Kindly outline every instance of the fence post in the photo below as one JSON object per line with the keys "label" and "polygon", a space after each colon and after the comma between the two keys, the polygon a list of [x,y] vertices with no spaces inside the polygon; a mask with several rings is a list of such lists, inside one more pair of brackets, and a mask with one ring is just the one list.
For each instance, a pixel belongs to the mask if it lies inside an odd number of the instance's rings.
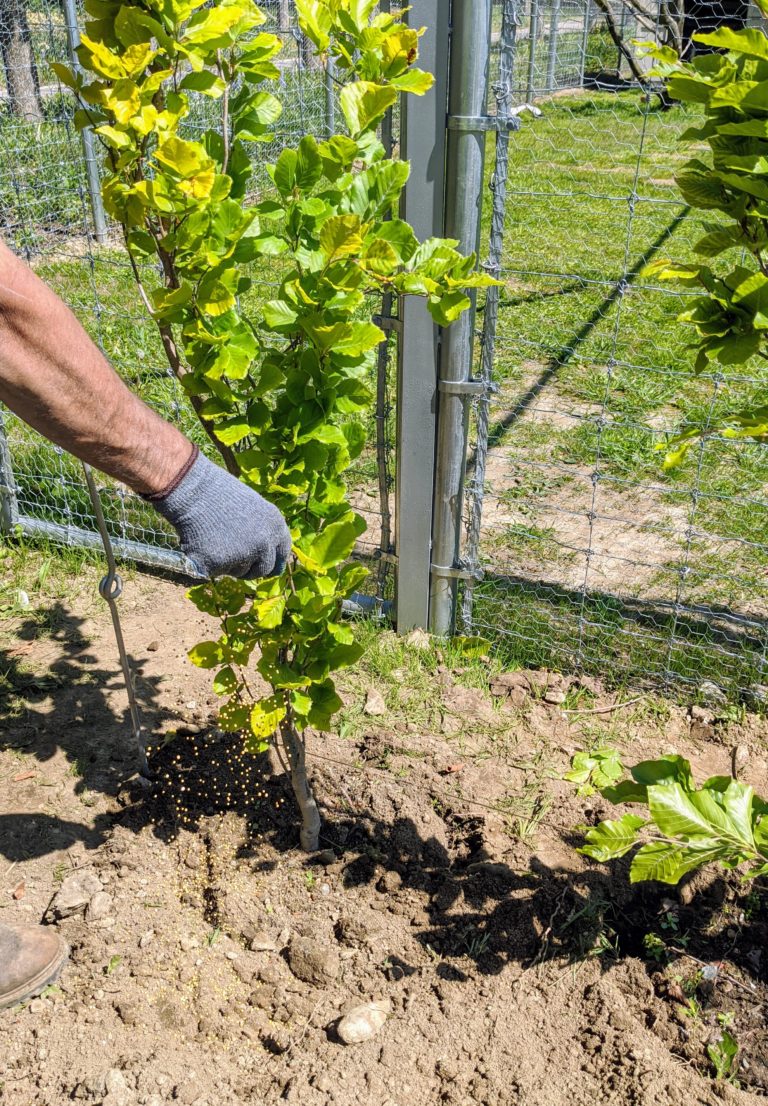
{"label": "fence post", "polygon": [[6,434],[2,410],[0,408],[0,533],[9,533],[18,521],[18,507],[15,482],[9,445]]}
{"label": "fence post", "polygon": [[[479,252],[482,205],[485,188],[484,171],[486,136],[491,122],[485,114],[490,60],[492,0],[453,0],[446,181],[446,236],[459,241],[459,249],[464,253]],[[454,627],[460,567],[459,558],[462,530],[462,512],[469,411],[468,399],[483,387],[470,382],[474,343],[476,292],[471,293],[472,306],[453,325],[443,330],[439,363],[437,447],[435,477],[430,625],[433,634],[449,634]]]}
{"label": "fence post", "polygon": [[589,44],[590,21],[591,11],[591,0],[585,0],[584,23],[581,42],[580,61],[579,88],[584,88]]}
{"label": "fence post", "polygon": [[528,103],[532,103],[534,99],[536,90],[536,50],[539,33],[539,0],[531,0],[529,31],[529,52],[526,99]]}
{"label": "fence post", "polygon": [[329,50],[325,58],[325,74],[324,72],[325,95],[326,133],[329,138],[335,134],[336,125],[335,120],[335,62]]}
{"label": "fence post", "polygon": [[[93,132],[88,126],[81,133],[89,195],[94,223],[95,240],[100,244],[106,243],[108,233],[106,216],[102,200],[100,176]],[[76,52],[80,39],[76,0],[63,0],[68,46],[73,72],[81,71]]]}
{"label": "fence post", "polygon": [[551,94],[556,88],[556,73],[557,51],[559,32],[559,23],[561,4],[561,0],[553,0],[550,16],[546,86],[547,92]]}
{"label": "fence post", "polygon": [[[397,631],[427,627],[429,612],[430,554],[435,454],[438,331],[421,299],[403,297],[399,306],[402,331],[398,347],[397,461],[396,468]],[[450,0],[414,0],[405,18],[411,26],[428,28],[420,41],[420,66],[435,74],[435,85],[424,97],[404,97],[401,118],[401,156],[410,162],[411,170],[402,201],[401,214],[414,228],[419,239],[442,235],[444,219],[445,162]]]}

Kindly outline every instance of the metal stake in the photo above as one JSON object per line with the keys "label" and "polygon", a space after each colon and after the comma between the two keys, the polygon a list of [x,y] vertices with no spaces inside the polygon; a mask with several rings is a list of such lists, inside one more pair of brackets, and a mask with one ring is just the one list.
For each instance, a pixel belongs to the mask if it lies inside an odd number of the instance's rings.
{"label": "metal stake", "polygon": [[[101,193],[101,186],[98,162],[93,131],[91,127],[86,127],[81,132],[89,194],[94,222],[94,232],[96,241],[100,244],[107,242],[108,226]],[[63,0],[63,4],[69,52],[73,71],[81,72],[76,50],[80,43],[80,36],[76,0]]]}
{"label": "metal stake", "polygon": [[[485,114],[490,58],[492,0],[454,0],[449,97],[449,126],[446,169],[446,237],[458,240],[462,253],[479,252],[483,194],[486,134],[490,123]],[[433,634],[451,634],[455,620],[462,521],[463,492],[469,413],[467,396],[453,386],[469,383],[472,367],[477,293],[472,293],[472,305],[457,322],[442,332],[433,526],[432,577],[430,625]]]}
{"label": "metal stake", "polygon": [[122,580],[117,570],[112,544],[106,525],[99,494],[90,466],[84,463],[83,467],[85,478],[102,540],[108,571],[99,583],[99,593],[109,606],[116,641],[127,694],[133,734],[138,750],[142,775],[149,777],[149,770],[142,730],[141,719],[132,675],[124,641],[117,603],[123,588]]}
{"label": "metal stake", "polygon": [[556,73],[557,51],[559,32],[559,24],[561,0],[553,0],[550,18],[546,86],[547,93],[552,93],[556,88]]}
{"label": "metal stake", "polygon": [[526,99],[528,103],[532,103],[535,97],[536,87],[536,50],[539,34],[539,0],[531,0],[529,32],[529,52],[527,86]]}

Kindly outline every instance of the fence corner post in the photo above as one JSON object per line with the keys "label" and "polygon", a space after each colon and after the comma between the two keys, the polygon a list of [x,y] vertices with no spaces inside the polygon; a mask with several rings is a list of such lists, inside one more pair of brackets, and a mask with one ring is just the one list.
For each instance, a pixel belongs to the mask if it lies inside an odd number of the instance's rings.
{"label": "fence corner post", "polygon": [[[398,389],[396,499],[396,616],[398,633],[428,626],[436,427],[438,330],[422,301],[414,297],[402,297],[399,310],[403,330],[398,345]],[[413,226],[419,240],[442,235],[444,223],[445,162],[450,17],[450,0],[413,0],[405,19],[413,26],[428,28],[420,42],[420,64],[435,75],[435,86],[423,97],[404,97],[401,119],[401,158],[410,162],[411,170],[402,201],[401,216]]]}

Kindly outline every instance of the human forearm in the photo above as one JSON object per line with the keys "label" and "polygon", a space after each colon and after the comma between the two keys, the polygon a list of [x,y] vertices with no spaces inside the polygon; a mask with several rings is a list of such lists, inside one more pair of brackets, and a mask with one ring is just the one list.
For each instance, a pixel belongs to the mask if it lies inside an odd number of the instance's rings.
{"label": "human forearm", "polygon": [[71,313],[49,288],[0,242],[0,399],[24,420],[60,446],[141,493],[159,493],[172,482],[190,457],[192,445],[177,429],[163,420],[129,391]]}

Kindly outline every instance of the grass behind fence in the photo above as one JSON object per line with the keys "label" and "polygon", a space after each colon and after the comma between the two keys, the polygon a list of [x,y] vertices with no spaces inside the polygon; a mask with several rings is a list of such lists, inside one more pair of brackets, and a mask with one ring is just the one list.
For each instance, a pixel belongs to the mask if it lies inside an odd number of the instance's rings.
{"label": "grass behind fence", "polygon": [[768,609],[765,566],[768,549],[768,450],[762,445],[711,440],[679,470],[664,474],[657,448],[676,427],[716,417],[765,395],[768,373],[758,359],[734,373],[692,374],[692,333],[675,320],[686,302],[677,289],[651,285],[642,270],[656,256],[690,260],[700,221],[684,206],[672,178],[690,154],[676,139],[691,121],[691,111],[678,107],[664,111],[637,92],[574,94],[541,101],[542,118],[526,117],[512,138],[504,274],[496,363],[499,391],[493,410],[483,549],[488,578],[476,590],[476,624],[518,663],[574,664],[624,677],[699,684],[708,679],[736,691],[762,683]]}

